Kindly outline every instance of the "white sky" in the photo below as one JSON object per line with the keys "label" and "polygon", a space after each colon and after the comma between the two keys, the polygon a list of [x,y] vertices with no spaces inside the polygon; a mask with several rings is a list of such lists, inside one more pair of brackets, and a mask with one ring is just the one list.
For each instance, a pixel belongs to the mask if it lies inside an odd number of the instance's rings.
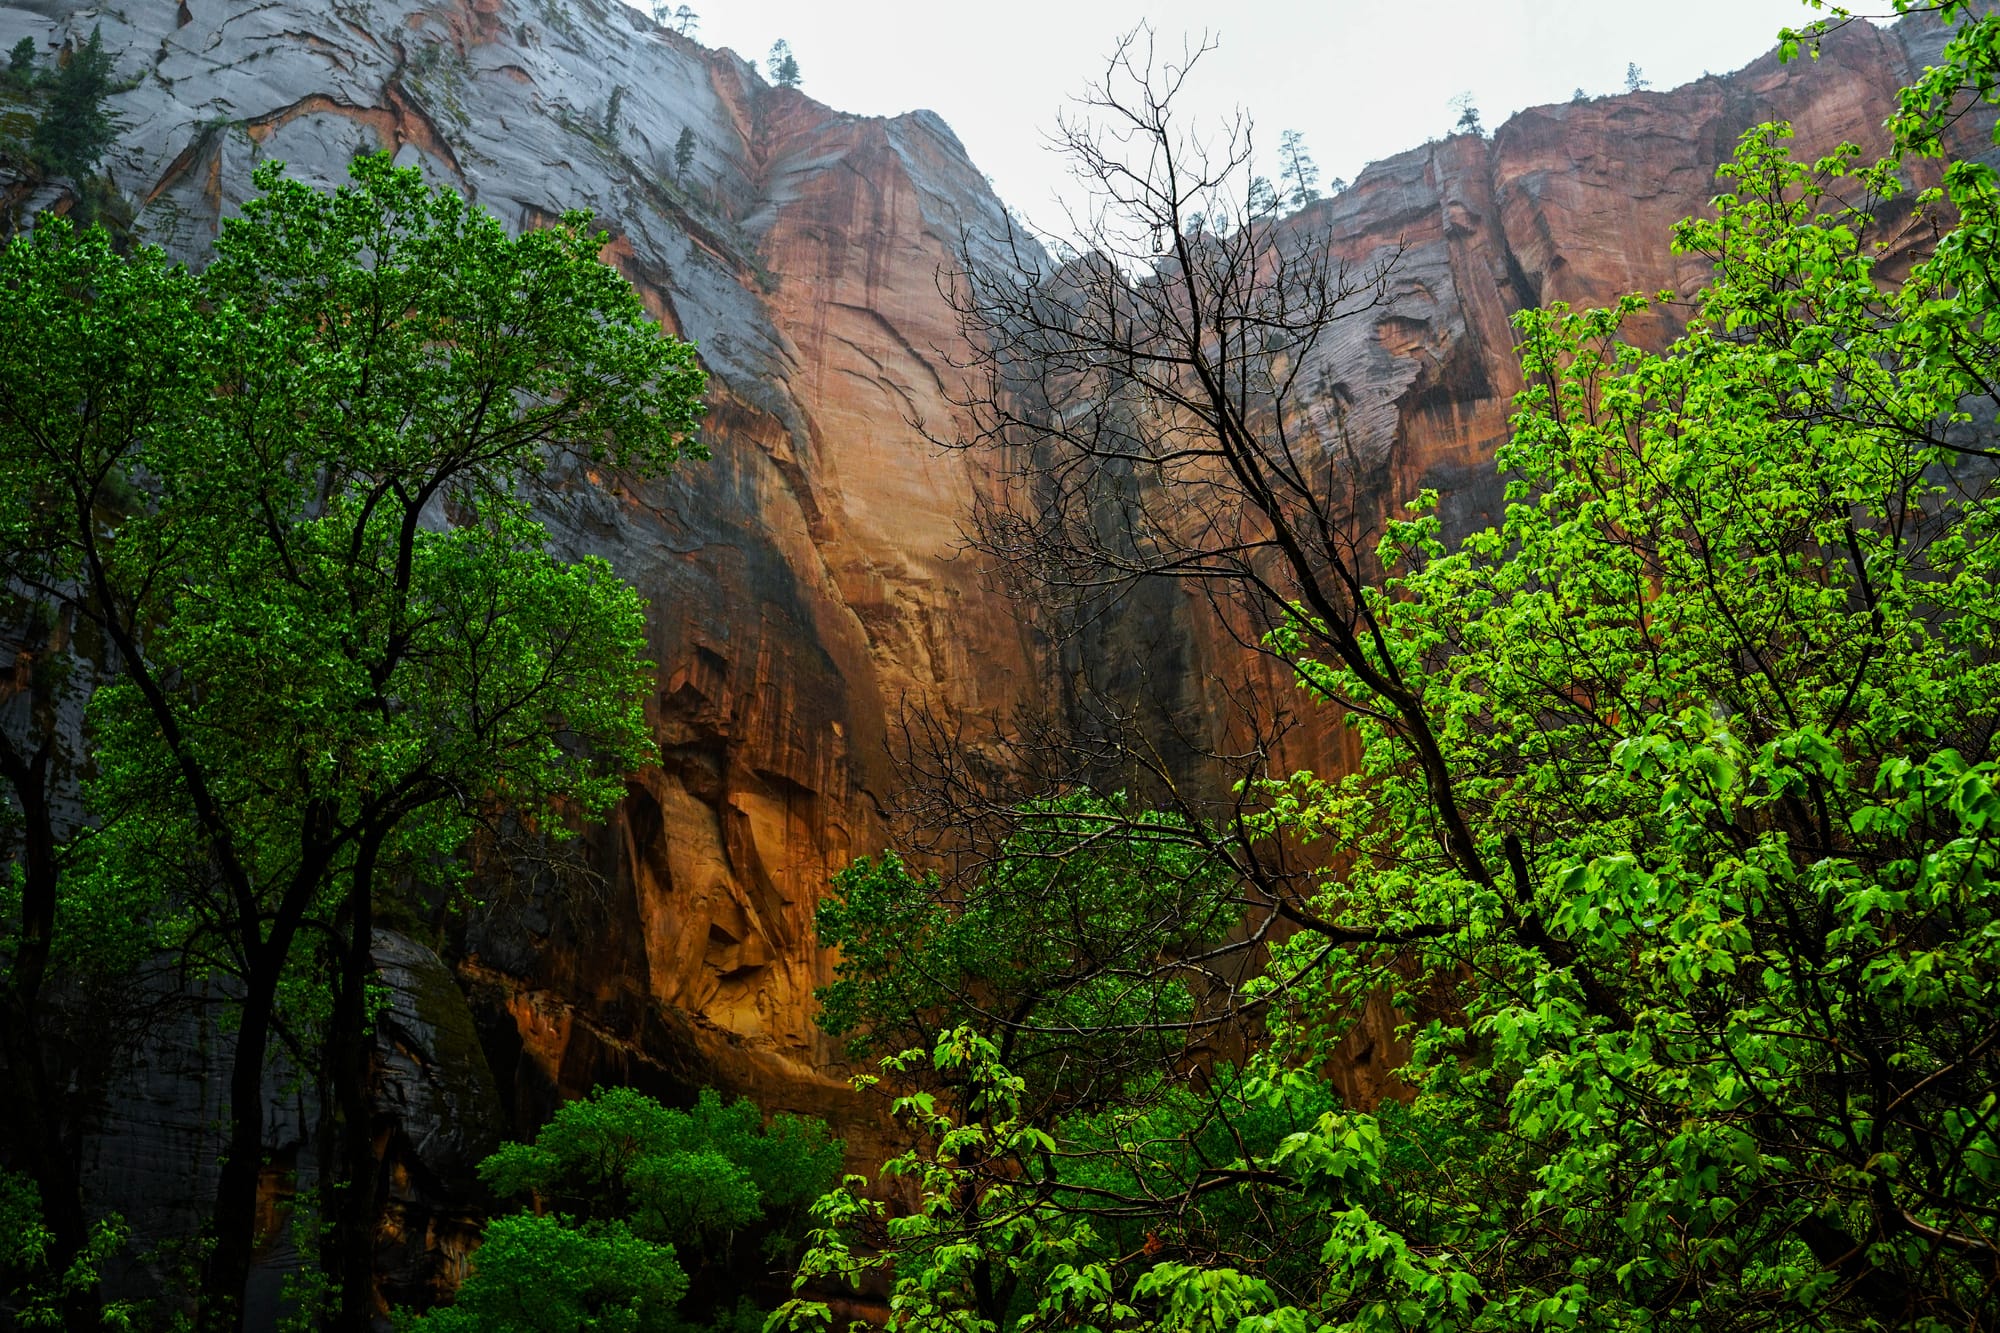
{"label": "white sky", "polygon": [[1281,129],[1300,129],[1323,177],[1354,178],[1364,164],[1449,132],[1456,118],[1449,99],[1470,90],[1489,130],[1524,106],[1568,99],[1579,85],[1592,94],[1622,91],[1627,62],[1637,62],[1656,89],[1735,69],[1772,47],[1780,26],[1802,26],[1817,15],[1799,0],[1535,0],[943,0],[687,0],[701,14],[695,37],[762,63],[774,39],[787,39],[799,64],[804,92],[841,111],[886,115],[928,107],[949,122],[1004,200],[1044,225],[1060,216],[1051,203],[1067,178],[1043,139],[1066,99],[1099,73],[1116,37],[1144,19],[1177,49],[1182,36],[1210,32],[1220,43],[1196,70],[1193,111],[1212,117],[1242,105],[1254,119],[1259,155],[1274,152]]}

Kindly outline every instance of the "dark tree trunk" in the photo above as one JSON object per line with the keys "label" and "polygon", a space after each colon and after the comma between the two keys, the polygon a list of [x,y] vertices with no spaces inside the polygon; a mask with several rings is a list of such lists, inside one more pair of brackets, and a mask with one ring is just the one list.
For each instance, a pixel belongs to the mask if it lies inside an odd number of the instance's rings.
{"label": "dark tree trunk", "polygon": [[346,906],[347,934],[337,948],[338,968],[325,1063],[326,1102],[329,1110],[331,1171],[327,1179],[327,1225],[321,1260],[337,1302],[330,1327],[343,1333],[367,1333],[375,1310],[374,1259],[379,1208],[377,1156],[373,1124],[374,1044],[367,1013],[367,983],[372,974],[372,881],[380,839],[370,837],[360,846]]}
{"label": "dark tree trunk", "polygon": [[263,1164],[264,1069],[283,951],[273,947],[260,951],[262,966],[253,966],[243,1004],[230,1069],[227,1142],[218,1180],[211,1223],[212,1245],[204,1266],[198,1326],[203,1333],[240,1333],[243,1327],[244,1299],[258,1237],[256,1232],[258,1188]]}
{"label": "dark tree trunk", "polygon": [[[0,1053],[7,1065],[9,1142],[18,1147],[18,1163],[36,1183],[44,1223],[53,1235],[47,1262],[56,1273],[66,1272],[88,1241],[88,1224],[77,1169],[62,1132],[62,1118],[48,1070],[41,1012],[42,993],[50,964],[61,871],[47,784],[53,743],[45,740],[32,756],[24,756],[6,736],[0,734],[0,771],[14,791],[23,818],[21,933],[0,1005]],[[95,1327],[94,1298],[88,1292],[75,1295],[65,1309],[65,1322],[75,1327]]]}
{"label": "dark tree trunk", "polygon": [[306,851],[264,934],[255,916],[242,922],[247,975],[236,1042],[231,1059],[227,1139],[211,1221],[212,1247],[203,1270],[198,1327],[202,1333],[241,1333],[247,1283],[259,1237],[256,1230],[258,1188],[263,1166],[264,1067],[274,1023],[278,987],[305,912],[325,879],[332,853],[326,842],[312,834],[325,831],[324,810],[311,808],[306,814]]}

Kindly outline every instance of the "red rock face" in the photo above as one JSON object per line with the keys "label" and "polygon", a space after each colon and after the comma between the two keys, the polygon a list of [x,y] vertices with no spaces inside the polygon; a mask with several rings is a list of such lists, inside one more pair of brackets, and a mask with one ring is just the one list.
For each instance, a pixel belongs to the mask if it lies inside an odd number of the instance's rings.
{"label": "red rock face", "polygon": [[[379,0],[370,8],[277,0],[238,15],[135,5],[132,19],[67,3],[0,11],[0,41],[77,39],[100,21],[122,75],[145,76],[114,104],[133,133],[110,162],[146,236],[197,260],[260,157],[281,157],[306,177],[335,182],[352,152],[389,147],[523,227],[576,204],[593,208],[612,234],[607,250],[669,327],[699,341],[715,389],[706,437],[715,455],[665,483],[618,490],[610,477],[560,477],[543,507],[560,549],[605,554],[650,600],[658,692],[649,710],[664,749],[598,843],[603,884],[500,899],[468,932],[462,977],[517,1124],[603,1078],[680,1092],[711,1081],[782,1107],[857,1121],[810,1000],[830,964],[813,939],[812,910],[832,871],[883,842],[894,777],[884,742],[906,704],[992,718],[1054,686],[1034,669],[1011,610],[961,548],[983,461],[935,450],[927,436],[952,434],[954,319],[936,284],[964,235],[992,237],[1002,211],[948,129],[925,112],[883,121],[842,115],[604,0]],[[1534,301],[1606,302],[1625,292],[1698,286],[1700,262],[1667,252],[1672,222],[1703,207],[1739,133],[1763,119],[1790,117],[1811,152],[1848,138],[1878,150],[1893,93],[1937,46],[1937,30],[1908,23],[1893,32],[1855,24],[1831,38],[1820,61],[1753,66],[1679,89],[1527,110],[1488,139],[1453,137],[1379,164],[1308,214],[1357,262],[1403,247],[1392,305],[1327,347],[1326,380],[1348,395],[1368,480],[1386,510],[1425,485],[1444,489],[1456,528],[1491,520],[1500,490],[1489,465],[1518,385],[1508,316]],[[1156,644],[1155,683],[1200,708],[1208,676],[1230,681],[1253,669],[1191,602],[1159,599],[1117,642]],[[1350,1078],[1355,1095],[1379,1093],[1388,1041],[1379,1030]],[[1342,737],[1317,725],[1300,740],[1300,763],[1338,768]],[[698,139],[694,167],[677,179],[673,145],[684,126]]]}

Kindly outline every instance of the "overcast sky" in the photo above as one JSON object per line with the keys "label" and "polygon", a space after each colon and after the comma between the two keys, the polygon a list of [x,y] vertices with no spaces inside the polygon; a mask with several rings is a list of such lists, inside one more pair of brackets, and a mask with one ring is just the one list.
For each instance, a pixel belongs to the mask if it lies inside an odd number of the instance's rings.
{"label": "overcast sky", "polygon": [[788,39],[801,69],[803,90],[840,111],[889,115],[926,107],[944,116],[1006,201],[1043,224],[1057,216],[1050,205],[1065,176],[1044,139],[1065,99],[1098,73],[1117,36],[1144,19],[1173,42],[1207,32],[1220,44],[1196,69],[1197,110],[1219,115],[1240,104],[1254,117],[1259,152],[1275,150],[1281,129],[1300,129],[1325,178],[1353,178],[1364,164],[1448,132],[1456,117],[1450,99],[1469,91],[1490,129],[1524,106],[1568,99],[1578,86],[1593,94],[1622,91],[1628,62],[1636,62],[1656,89],[1735,69],[1771,48],[1779,28],[1815,17],[1801,0],[1677,0],[1672,6],[1628,0],[1088,0],[687,0],[701,15],[694,36],[763,63],[773,40]]}

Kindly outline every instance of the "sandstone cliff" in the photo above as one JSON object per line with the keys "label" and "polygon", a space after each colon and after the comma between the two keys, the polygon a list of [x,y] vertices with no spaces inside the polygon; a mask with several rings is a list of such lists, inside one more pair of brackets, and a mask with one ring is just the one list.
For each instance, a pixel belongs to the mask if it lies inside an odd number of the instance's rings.
{"label": "sandstone cliff", "polygon": [[[652,711],[668,762],[640,776],[619,827],[611,928],[568,957],[540,958],[542,938],[511,941],[532,979],[598,1013],[616,1005],[669,1007],[751,1055],[803,1075],[820,1062],[807,997],[824,975],[810,939],[811,908],[828,872],[870,841],[885,782],[882,720],[906,694],[986,709],[1021,687],[1021,655],[1006,624],[978,601],[976,572],[955,559],[966,464],[934,458],[905,421],[947,416],[936,348],[953,335],[933,279],[962,234],[996,227],[1001,210],[945,125],[923,112],[884,122],[839,115],[795,92],[769,88],[740,60],[659,29],[620,3],[281,2],[252,5],[38,6],[0,10],[0,36],[35,35],[50,55],[99,24],[131,89],[112,102],[126,132],[106,171],[136,207],[136,234],[196,262],[261,160],[279,158],[303,178],[335,184],[354,154],[388,147],[522,228],[574,207],[591,208],[611,234],[606,250],[668,327],[698,342],[713,384],[707,436],[716,457],[661,486],[626,490],[601,477],[567,477],[544,506],[563,548],[607,554],[650,600],[660,689]],[[547,1025],[522,1013],[526,1057],[559,1076],[564,1051],[542,1045]],[[695,132],[695,163],[679,180],[672,162],[682,128]],[[22,210],[52,202],[47,190],[9,201]]]}
{"label": "sandstone cliff", "polygon": [[[884,735],[906,701],[992,717],[1046,686],[1007,607],[960,548],[980,459],[935,453],[915,423],[947,429],[955,324],[935,280],[965,236],[979,247],[1002,225],[1002,210],[946,125],[923,111],[887,120],[847,116],[760,80],[741,60],[658,28],[615,0],[137,0],[123,8],[15,0],[0,8],[0,47],[30,35],[51,55],[99,26],[130,89],[113,100],[126,135],[106,166],[144,237],[196,262],[262,159],[332,184],[355,153],[387,147],[523,228],[570,207],[592,208],[611,234],[606,250],[670,328],[697,341],[713,382],[708,461],[653,487],[582,475],[559,479],[542,507],[565,551],[602,553],[650,599],[662,764],[641,774],[602,844],[602,890],[506,899],[466,931],[459,998],[437,994],[435,960],[385,941],[407,1007],[396,1074],[412,1119],[492,1090],[494,1126],[528,1126],[560,1095],[611,1078],[681,1096],[709,1081],[863,1130],[811,1022],[810,990],[828,976],[810,921],[828,872],[881,842],[892,779]],[[1390,305],[1327,349],[1325,382],[1346,401],[1371,486],[1387,506],[1426,484],[1447,490],[1455,526],[1491,518],[1499,492],[1488,465],[1518,383],[1506,318],[1524,305],[1698,284],[1699,263],[1667,253],[1671,222],[1702,207],[1737,136],[1757,121],[1786,116],[1810,148],[1852,138],[1877,149],[1890,97],[1940,40],[1937,30],[1908,22],[1891,31],[1856,24],[1835,35],[1817,64],[1759,63],[1682,88],[1524,111],[1488,139],[1460,135],[1381,162],[1311,213],[1356,261],[1402,247]],[[1165,598],[1105,643],[1154,644],[1173,692],[1198,707],[1207,682],[1245,669],[1231,645],[1189,604]],[[181,1126],[192,1145],[206,1114],[199,1094],[172,1091],[200,1066],[161,1057],[147,1088],[113,1109],[113,1127]],[[470,1142],[410,1129],[401,1165],[410,1228],[462,1173]],[[13,184],[3,203],[18,214],[60,202],[60,191]],[[1382,1055],[1356,1048],[1352,1088],[1368,1091]],[[673,145],[687,127],[698,145],[691,169],[676,176]],[[1311,762],[1338,763],[1338,738],[1318,730]]]}

